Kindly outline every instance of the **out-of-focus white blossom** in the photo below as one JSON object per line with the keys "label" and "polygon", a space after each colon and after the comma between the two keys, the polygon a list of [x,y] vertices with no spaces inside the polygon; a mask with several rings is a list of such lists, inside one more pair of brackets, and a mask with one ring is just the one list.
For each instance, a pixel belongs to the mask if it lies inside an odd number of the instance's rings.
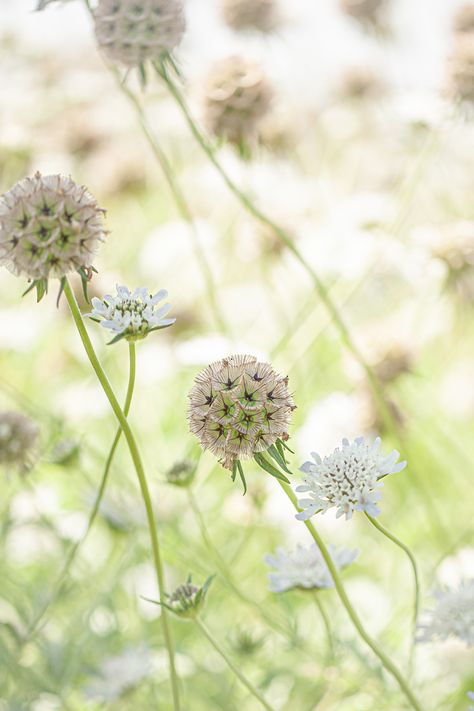
{"label": "out-of-focus white blossom", "polygon": [[145,679],[152,674],[153,670],[152,658],[150,650],[144,646],[129,648],[117,655],[107,658],[101,666],[96,679],[84,688],[86,696],[93,699],[99,699],[105,701],[113,701],[119,698],[129,691],[135,688]]}
{"label": "out-of-focus white blossom", "polygon": [[381,439],[377,437],[373,443],[366,442],[362,436],[351,442],[343,438],[341,448],[336,448],[333,453],[322,458],[315,452],[310,453],[314,461],[306,461],[300,469],[304,474],[304,484],[297,487],[296,491],[308,493],[310,498],[299,499],[298,504],[302,511],[295,516],[300,520],[306,520],[319,511],[323,512],[337,506],[337,518],[345,514],[346,520],[351,518],[354,510],[366,512],[373,517],[380,513],[377,503],[382,497],[378,489],[384,485],[380,480],[387,475],[401,471],[406,465],[406,461],[398,462],[399,454],[395,449],[387,457],[380,452]]}
{"label": "out-of-focus white blossom", "polygon": [[[276,568],[276,572],[269,572],[269,591],[274,592],[283,592],[295,588],[314,589],[335,587],[328,567],[315,543],[308,547],[298,544],[294,551],[287,551],[282,548],[277,549],[276,555],[267,555],[264,560],[269,566]],[[335,546],[329,546],[330,556],[338,570],[344,568],[354,561],[358,554],[356,550],[350,550],[342,548],[338,551]]]}
{"label": "out-of-focus white blossom", "polygon": [[425,642],[436,640],[444,640],[454,637],[464,642],[469,646],[474,646],[474,578],[464,581],[456,588],[442,590],[435,593],[437,605],[429,614],[427,621],[419,624],[419,642]]}

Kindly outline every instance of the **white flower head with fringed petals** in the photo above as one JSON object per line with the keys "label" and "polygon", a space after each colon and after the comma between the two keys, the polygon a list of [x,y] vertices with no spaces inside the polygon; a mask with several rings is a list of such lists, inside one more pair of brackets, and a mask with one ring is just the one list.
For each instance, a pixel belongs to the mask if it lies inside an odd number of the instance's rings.
{"label": "white flower head with fringed petals", "polygon": [[380,512],[377,503],[381,497],[379,489],[383,486],[381,479],[389,474],[400,472],[406,465],[406,461],[398,462],[399,454],[395,449],[387,457],[380,452],[381,439],[377,437],[373,443],[366,442],[362,436],[351,442],[343,438],[341,448],[336,448],[333,453],[322,458],[316,452],[310,453],[314,461],[306,461],[300,469],[304,474],[304,483],[295,490],[309,494],[309,498],[299,499],[298,504],[302,511],[295,516],[301,520],[306,520],[320,511],[324,512],[337,506],[337,517],[345,515],[346,519],[350,519],[354,511],[363,511],[372,516],[377,516]]}
{"label": "white flower head with fringed petals", "polygon": [[140,340],[152,331],[165,328],[175,323],[176,319],[168,319],[164,318],[171,308],[171,304],[165,304],[157,308],[158,303],[167,298],[168,292],[163,289],[152,295],[146,287],[137,287],[133,293],[125,286],[116,285],[117,296],[106,295],[103,300],[96,297],[92,299],[93,310],[88,316],[101,324],[101,326],[113,332],[114,336],[112,343],[124,338],[130,341]]}
{"label": "white flower head with fringed petals", "polygon": [[[294,551],[287,551],[282,548],[278,548],[275,555],[265,555],[265,562],[276,570],[269,573],[269,591],[278,593],[293,589],[325,589],[334,587],[334,583],[327,565],[315,543],[308,547],[298,544]],[[328,546],[330,556],[338,570],[346,567],[355,560],[358,554],[358,550],[349,550],[344,548],[338,549],[334,546]]]}

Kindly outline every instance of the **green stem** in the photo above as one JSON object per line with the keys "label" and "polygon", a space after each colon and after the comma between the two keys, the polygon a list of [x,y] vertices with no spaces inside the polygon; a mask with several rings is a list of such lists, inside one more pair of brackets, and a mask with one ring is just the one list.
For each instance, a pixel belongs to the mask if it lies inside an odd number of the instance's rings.
{"label": "green stem", "polygon": [[[45,614],[55,603],[61,593],[65,581],[79,549],[89,535],[100,508],[105,491],[115,453],[122,434],[122,429],[118,428],[108,455],[101,480],[100,486],[95,499],[93,507],[90,514],[85,532],[79,540],[71,547],[62,570],[58,577],[52,593],[49,600],[45,604],[30,624],[24,640],[26,642],[34,635],[40,622]],[[127,390],[123,410],[124,415],[127,416],[129,412],[133,395],[136,371],[136,357],[135,344],[129,341],[129,377]]]}
{"label": "green stem", "polygon": [[274,711],[273,707],[268,703],[262,695],[236,666],[200,618],[195,618],[195,622],[209,642],[223,659],[232,671],[241,682],[249,691],[262,705],[268,711]]}
{"label": "green stem", "polygon": [[413,636],[413,641],[411,646],[410,661],[410,667],[411,669],[413,658],[414,642],[416,633],[418,616],[419,616],[420,598],[420,588],[418,566],[415,558],[409,547],[400,540],[390,531],[386,528],[376,519],[366,513],[368,519],[376,529],[382,533],[386,537],[405,552],[408,557],[413,570],[415,594],[414,605],[414,618],[413,623],[414,627]]}
{"label": "green stem", "polygon": [[315,590],[314,598],[316,605],[318,609],[325,628],[330,656],[331,660],[334,661],[335,659],[335,652],[333,640],[331,630],[329,618],[325,609],[325,608],[320,599],[320,592]]}
{"label": "green stem", "polygon": [[[156,574],[160,597],[160,601],[164,601],[165,585],[163,567],[156,523],[150,494],[142,461],[135,438],[128,422],[121,408],[105,373],[95,353],[93,346],[86,329],[76,299],[68,281],[66,279],[64,291],[67,300],[77,329],[89,360],[124,434],[139,482],[147,517]],[[166,647],[168,652],[174,709],[176,711],[180,711],[179,690],[178,678],[175,667],[173,642],[169,625],[168,613],[163,606],[160,617]]]}
{"label": "green stem", "polygon": [[191,113],[183,96],[179,89],[170,77],[164,65],[154,62],[153,64],[157,73],[164,82],[173,98],[179,107],[194,137],[227,186],[247,212],[262,224],[269,228],[286,247],[308,274],[318,295],[335,324],[342,340],[355,359],[363,369],[372,388],[375,396],[380,405],[383,419],[391,423],[394,418],[386,404],[381,386],[377,378],[359,350],[352,337],[349,330],[331,297],[327,288],[316,272],[296,246],[289,233],[257,207],[251,198],[239,188],[220,163],[213,148],[199,128]]}
{"label": "green stem", "polygon": [[[415,711],[422,711],[422,708],[410,688],[408,684],[401,673],[385,652],[381,649],[377,642],[367,633],[348,597],[337,569],[324,542],[312,523],[308,519],[304,523],[316,544],[328,568],[333,580],[336,591],[347,613],[358,633],[379,659],[386,670],[395,678],[410,704]],[[300,511],[298,506],[297,499],[293,491],[287,484],[280,480],[278,482],[296,510]]]}

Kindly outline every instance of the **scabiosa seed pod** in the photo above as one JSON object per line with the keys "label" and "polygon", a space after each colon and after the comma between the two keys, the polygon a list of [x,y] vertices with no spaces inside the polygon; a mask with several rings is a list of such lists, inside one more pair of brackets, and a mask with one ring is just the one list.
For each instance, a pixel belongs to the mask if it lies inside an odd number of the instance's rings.
{"label": "scabiosa seed pod", "polygon": [[460,33],[466,33],[470,34],[474,33],[474,3],[471,2],[461,7],[455,15],[454,20],[454,31]]}
{"label": "scabiosa seed pod", "polygon": [[382,19],[382,16],[386,8],[387,0],[340,0],[340,7],[345,14],[362,24],[376,27],[380,27]]}
{"label": "scabiosa seed pod", "polygon": [[194,479],[196,471],[196,467],[195,464],[187,460],[183,460],[175,463],[166,473],[167,482],[175,486],[185,488],[191,485]]}
{"label": "scabiosa seed pod", "polygon": [[450,59],[449,68],[451,87],[451,94],[456,98],[463,102],[469,103],[474,103],[474,35],[466,34],[458,34]]}
{"label": "scabiosa seed pod", "polygon": [[[269,591],[279,593],[294,589],[322,589],[333,588],[334,584],[329,570],[317,546],[313,544],[309,547],[298,544],[295,551],[286,551],[281,548],[277,549],[276,555],[267,555],[264,560],[268,565],[277,570],[269,573]],[[357,550],[338,549],[334,546],[329,546],[329,553],[337,569],[341,570],[354,561],[358,554]]]}
{"label": "scabiosa seed pod", "polygon": [[437,243],[432,250],[432,256],[443,264],[445,271],[445,286],[455,291],[463,301],[474,303],[474,221],[460,221],[446,227]]}
{"label": "scabiosa seed pod", "polygon": [[104,240],[103,210],[86,188],[75,183],[71,178],[60,175],[42,176],[38,171],[34,176],[21,180],[9,191],[2,196],[0,203],[0,262],[16,275],[24,275],[35,282],[46,281],[51,277],[61,278],[74,271],[89,271],[100,242]]}
{"label": "scabiosa seed pod", "polygon": [[430,612],[427,621],[418,625],[420,633],[418,638],[419,642],[429,642],[435,640],[446,640],[450,638],[456,638],[464,642],[469,646],[474,646],[474,579],[464,580],[457,588],[438,591],[435,595],[437,602],[435,609]]}
{"label": "scabiosa seed pod", "polygon": [[137,67],[146,60],[158,59],[175,49],[182,39],[186,26],[182,0],[101,0],[94,13],[96,38],[100,48],[109,59],[129,67]]}
{"label": "scabiosa seed pod", "polygon": [[218,61],[213,65],[204,87],[204,117],[208,130],[217,137],[228,141],[236,146],[241,147],[254,143],[258,135],[259,122],[269,112],[273,96],[273,91],[260,65],[239,56],[231,56]]}
{"label": "scabiosa seed pod", "polygon": [[255,30],[264,33],[270,33],[278,27],[280,21],[276,0],[221,0],[221,11],[223,19],[230,28],[238,31]]}
{"label": "scabiosa seed pod", "polygon": [[307,461],[299,468],[304,474],[304,485],[298,486],[295,491],[308,493],[310,498],[298,500],[298,504],[302,511],[295,516],[300,520],[307,520],[319,511],[324,512],[336,506],[337,510],[336,518],[345,515],[346,520],[351,518],[354,511],[364,511],[373,517],[381,513],[376,503],[382,498],[378,490],[384,485],[381,479],[389,474],[396,473],[405,468],[407,462],[398,462],[399,453],[394,449],[387,457],[379,452],[381,441],[379,437],[372,443],[366,442],[362,436],[351,442],[343,438],[342,448],[336,448],[333,453],[322,458],[315,452],[310,453],[314,461]]}
{"label": "scabiosa seed pod", "polygon": [[194,385],[189,394],[190,403],[188,413],[191,432],[197,436],[203,448],[212,451],[225,468],[232,470],[234,462],[250,459],[256,454],[267,450],[279,440],[287,441],[289,424],[295,405],[288,388],[288,378],[278,375],[270,364],[260,362],[252,355],[232,355],[210,365],[197,376]]}
{"label": "scabiosa seed pod", "polygon": [[10,411],[0,412],[0,465],[17,468],[22,471],[26,471],[31,464],[32,455],[39,436],[39,428],[32,420],[18,412]]}

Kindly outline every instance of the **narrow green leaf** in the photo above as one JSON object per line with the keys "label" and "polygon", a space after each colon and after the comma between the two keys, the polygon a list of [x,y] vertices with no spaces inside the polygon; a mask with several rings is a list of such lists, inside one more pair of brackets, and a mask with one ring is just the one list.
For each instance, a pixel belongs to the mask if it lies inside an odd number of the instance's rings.
{"label": "narrow green leaf", "polygon": [[254,459],[259,466],[266,471],[272,476],[284,482],[289,484],[290,482],[287,478],[272,465],[261,453],[254,454]]}

